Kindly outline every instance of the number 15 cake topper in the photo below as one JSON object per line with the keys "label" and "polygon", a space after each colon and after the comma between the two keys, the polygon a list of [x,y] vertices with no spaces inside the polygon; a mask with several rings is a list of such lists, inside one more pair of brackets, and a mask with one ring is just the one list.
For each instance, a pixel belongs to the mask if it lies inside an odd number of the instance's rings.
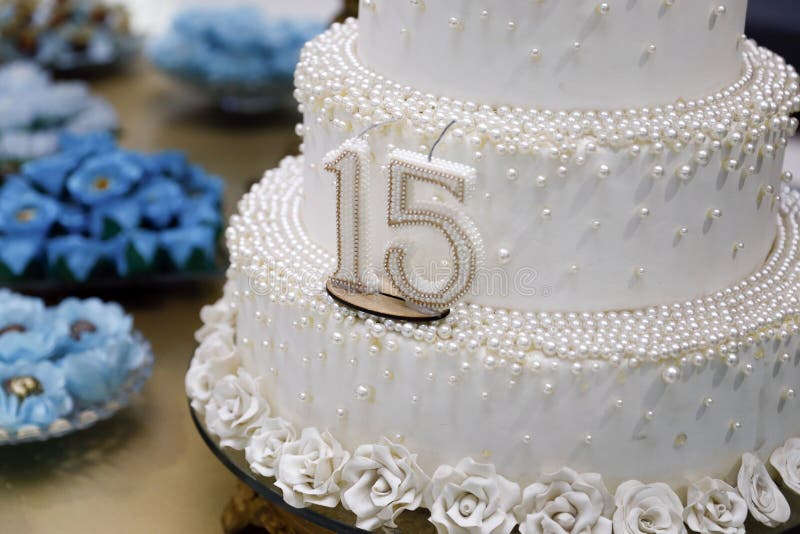
{"label": "number 15 cake topper", "polygon": [[[369,171],[370,149],[363,135],[350,139],[324,159],[324,169],[334,175],[336,186],[337,240],[337,267],[327,283],[328,292],[337,300],[351,307],[374,314],[398,319],[423,321],[439,319],[447,315],[450,307],[464,296],[474,284],[482,255],[481,238],[474,224],[460,208],[465,202],[476,181],[476,171],[473,167],[432,157],[433,151],[453,122],[442,133],[428,155],[397,149],[390,151],[383,178],[387,180],[386,225],[399,235],[387,243],[373,243],[370,230],[376,222],[368,220],[368,203],[376,200],[368,194],[376,178]],[[449,272],[443,277],[426,277],[412,263],[415,236],[430,233],[440,236],[447,245],[449,254]],[[450,203],[415,200],[415,190],[422,185],[435,189],[456,202]],[[383,266],[371,264],[371,249],[376,246],[384,247]]]}

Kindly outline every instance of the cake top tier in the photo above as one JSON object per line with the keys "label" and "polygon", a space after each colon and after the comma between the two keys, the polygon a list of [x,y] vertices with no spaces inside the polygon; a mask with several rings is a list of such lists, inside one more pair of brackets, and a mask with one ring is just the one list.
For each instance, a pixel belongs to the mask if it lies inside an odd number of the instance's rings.
{"label": "cake top tier", "polygon": [[702,98],[739,79],[742,67],[741,42],[748,0],[360,0],[358,56],[366,66],[394,81],[420,91],[483,104],[538,107],[556,109],[619,108],[656,105],[680,99]]}

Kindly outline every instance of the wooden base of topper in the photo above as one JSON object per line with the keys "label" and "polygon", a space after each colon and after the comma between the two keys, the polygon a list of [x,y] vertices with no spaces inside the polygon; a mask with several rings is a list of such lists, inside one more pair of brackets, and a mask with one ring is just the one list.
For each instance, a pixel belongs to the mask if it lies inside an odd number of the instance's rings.
{"label": "wooden base of topper", "polygon": [[337,302],[352,309],[392,320],[415,322],[427,322],[441,320],[449,315],[450,310],[423,310],[410,304],[401,297],[385,293],[362,293],[354,292],[342,287],[329,279],[326,284],[326,289],[329,295]]}

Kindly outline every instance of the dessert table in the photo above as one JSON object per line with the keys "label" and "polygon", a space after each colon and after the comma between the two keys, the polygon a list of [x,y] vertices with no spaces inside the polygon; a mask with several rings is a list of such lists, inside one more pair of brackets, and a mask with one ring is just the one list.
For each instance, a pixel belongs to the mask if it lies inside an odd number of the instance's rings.
{"label": "dessert table", "polygon": [[[210,453],[198,435],[187,410],[183,378],[196,345],[192,333],[200,326],[199,309],[220,296],[222,279],[182,287],[99,294],[118,301],[134,316],[136,326],[151,341],[156,359],[153,377],[133,404],[113,418],[83,432],[49,442],[0,448],[0,532],[35,534],[51,533],[72,534],[91,532],[220,534],[221,515],[236,486],[236,479]],[[145,151],[173,148],[185,150],[191,159],[227,179],[226,208],[229,213],[250,183],[298,144],[293,127],[298,118],[291,113],[255,118],[232,118],[209,109],[201,99],[184,93],[143,63],[116,76],[92,81],[93,89],[112,103],[121,115],[123,146]]]}

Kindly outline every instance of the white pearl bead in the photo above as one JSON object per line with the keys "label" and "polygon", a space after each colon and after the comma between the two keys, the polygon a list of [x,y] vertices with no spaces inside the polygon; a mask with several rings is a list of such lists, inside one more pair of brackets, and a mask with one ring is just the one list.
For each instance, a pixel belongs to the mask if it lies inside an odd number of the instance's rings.
{"label": "white pearl bead", "polygon": [[372,395],[372,388],[367,385],[361,384],[355,387],[354,393],[354,397],[356,400],[365,401],[370,399]]}
{"label": "white pearl bead", "polygon": [[680,375],[680,369],[674,366],[669,366],[662,371],[662,377],[663,381],[667,384],[673,384],[679,379]]}
{"label": "white pearl bead", "polygon": [[652,169],[651,172],[651,176],[654,178],[662,178],[665,174],[665,170],[663,166],[659,165],[655,165]]}

